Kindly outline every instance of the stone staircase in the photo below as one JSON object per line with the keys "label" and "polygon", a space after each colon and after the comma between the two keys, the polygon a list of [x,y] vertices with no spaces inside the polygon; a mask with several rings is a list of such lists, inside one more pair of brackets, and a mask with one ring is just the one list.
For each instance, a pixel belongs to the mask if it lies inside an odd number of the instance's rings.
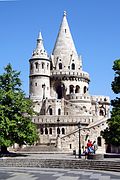
{"label": "stone staircase", "polygon": [[106,160],[108,161],[102,160],[104,161],[98,160],[88,160],[76,159],[72,160],[66,159],[24,159],[20,158],[20,159],[9,158],[7,159],[0,159],[0,167],[32,167],[49,168],[60,168],[67,169],[65,168],[74,169],[79,169],[96,170],[113,171],[120,172],[120,161],[114,161]]}
{"label": "stone staircase", "polygon": [[27,152],[54,152],[58,151],[58,148],[53,145],[37,145],[33,146],[27,146],[23,148],[20,148],[16,151]]}

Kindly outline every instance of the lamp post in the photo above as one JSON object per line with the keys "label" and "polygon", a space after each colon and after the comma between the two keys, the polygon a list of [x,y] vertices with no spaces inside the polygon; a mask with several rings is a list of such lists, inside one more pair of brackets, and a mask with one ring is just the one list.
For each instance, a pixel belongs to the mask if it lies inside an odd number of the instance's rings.
{"label": "lamp post", "polygon": [[80,135],[80,131],[81,125],[79,121],[78,125],[79,131],[79,158],[81,158],[81,146]]}

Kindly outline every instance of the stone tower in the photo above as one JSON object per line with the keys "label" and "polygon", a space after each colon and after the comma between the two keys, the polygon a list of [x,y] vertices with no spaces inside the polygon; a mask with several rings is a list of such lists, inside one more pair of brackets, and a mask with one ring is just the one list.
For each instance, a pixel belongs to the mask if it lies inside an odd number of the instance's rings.
{"label": "stone tower", "polygon": [[[96,140],[99,148],[98,149],[99,152],[105,152],[105,145],[104,141],[101,136],[101,130],[106,129],[106,121],[109,117],[109,112],[110,100],[108,96],[95,96],[89,94],[89,84],[90,80],[88,72],[83,71],[82,65],[82,61],[81,56],[79,56],[76,50],[70,30],[67,20],[66,16],[66,12],[64,12],[62,20],[56,41],[52,54],[49,58],[44,48],[41,34],[40,32],[38,37],[36,49],[33,52],[31,59],[29,60],[30,64],[30,99],[32,99],[34,104],[34,110],[39,114],[33,117],[33,122],[38,125],[38,130],[40,134],[40,139],[37,143],[41,145],[42,144],[50,145],[51,144],[63,151],[71,152],[75,149],[79,150],[78,144],[79,138],[81,143],[81,147],[86,147],[86,139],[88,138],[93,141]],[[79,134],[79,128],[81,128],[81,134]]]}
{"label": "stone tower", "polygon": [[51,97],[50,96],[50,63],[48,55],[44,48],[43,43],[43,41],[42,36],[40,31],[37,41],[37,45],[36,48],[33,52],[31,59],[29,60],[30,64],[30,98],[34,100],[40,100]]}

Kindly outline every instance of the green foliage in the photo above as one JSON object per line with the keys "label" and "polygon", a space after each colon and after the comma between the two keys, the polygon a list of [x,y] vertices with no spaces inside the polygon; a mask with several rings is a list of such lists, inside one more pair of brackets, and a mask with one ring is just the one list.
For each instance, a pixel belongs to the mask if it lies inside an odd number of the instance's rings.
{"label": "green foliage", "polygon": [[[117,99],[111,100],[111,105],[113,106],[111,114],[111,118],[107,120],[108,126],[105,130],[101,132],[101,134],[105,140],[107,144],[111,144],[116,146],[120,146],[120,98],[118,97],[115,98]],[[120,59],[115,61],[114,62],[113,69],[115,72],[115,76],[113,81],[111,85],[112,87],[112,91],[113,89],[114,93],[119,94],[120,92]]]}
{"label": "green foliage", "polygon": [[20,145],[27,144],[31,145],[32,144],[37,140],[38,136],[37,130],[35,125],[32,123],[31,118],[34,113],[32,105],[32,103],[29,99],[25,98],[25,94],[24,93],[21,89],[21,81],[19,77],[20,73],[13,70],[11,65],[9,64],[8,64],[3,74],[4,75],[0,75],[0,145],[8,147],[14,144],[14,143],[18,143]]}

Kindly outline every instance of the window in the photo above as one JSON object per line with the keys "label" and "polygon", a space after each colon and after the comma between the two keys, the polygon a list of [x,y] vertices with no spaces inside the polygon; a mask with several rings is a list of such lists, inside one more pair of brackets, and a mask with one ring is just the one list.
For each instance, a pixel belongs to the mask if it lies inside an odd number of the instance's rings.
{"label": "window", "polygon": [[99,137],[98,136],[97,141],[98,146],[101,146],[101,137]]}
{"label": "window", "polygon": [[43,128],[40,129],[40,130],[41,135],[42,134],[44,133]]}
{"label": "window", "polygon": [[65,134],[65,130],[66,129],[62,128],[62,134]]}
{"label": "window", "polygon": [[75,93],[79,93],[80,92],[80,88],[77,84],[75,91]]}
{"label": "window", "polygon": [[102,116],[104,115],[104,113],[102,109],[100,109],[99,115]]}
{"label": "window", "polygon": [[75,65],[76,64],[72,63],[71,68],[73,70],[75,70]]}
{"label": "window", "polygon": [[35,83],[35,86],[37,86],[37,83]]}
{"label": "window", "polygon": [[49,129],[49,134],[52,134],[52,128]]}
{"label": "window", "polygon": [[59,107],[58,111],[58,115],[61,115],[61,109]]}
{"label": "window", "polygon": [[44,69],[45,63],[42,62],[42,69]]}
{"label": "window", "polygon": [[87,92],[87,87],[85,85],[83,90],[84,94]]}
{"label": "window", "polygon": [[52,108],[49,109],[49,114],[52,115]]}
{"label": "window", "polygon": [[72,85],[71,84],[69,88],[71,89],[69,89],[70,93],[70,94],[74,92],[74,86]]}
{"label": "window", "polygon": [[38,69],[38,62],[36,62],[35,65],[36,69]]}
{"label": "window", "polygon": [[62,63],[59,63],[59,69],[62,69]]}
{"label": "window", "polygon": [[70,143],[70,149],[72,149],[72,145]]}
{"label": "window", "polygon": [[57,128],[57,134],[60,134],[60,128]]}
{"label": "window", "polygon": [[49,129],[45,128],[45,134],[48,134],[48,130]]}

